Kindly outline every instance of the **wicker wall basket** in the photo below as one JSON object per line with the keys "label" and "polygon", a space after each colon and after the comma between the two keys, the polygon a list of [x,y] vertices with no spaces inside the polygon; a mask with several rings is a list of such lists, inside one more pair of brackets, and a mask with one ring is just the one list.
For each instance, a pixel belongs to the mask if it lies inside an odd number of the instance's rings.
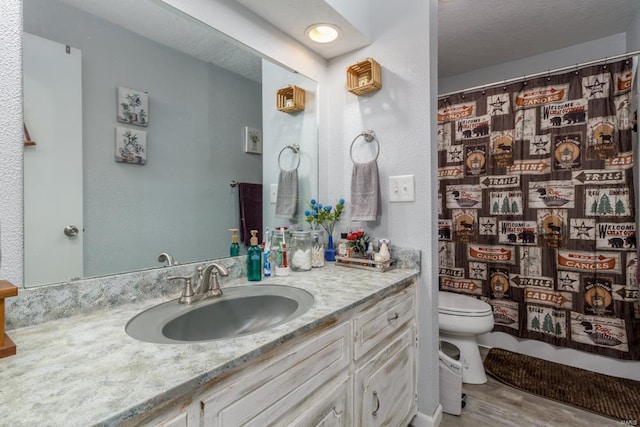
{"label": "wicker wall basket", "polygon": [[295,85],[289,85],[289,86],[282,88],[277,91],[277,110],[288,113],[303,111],[305,107],[305,90]]}
{"label": "wicker wall basket", "polygon": [[372,58],[368,58],[346,68],[347,70],[347,90],[352,93],[359,96],[368,93],[380,90],[382,86],[381,79],[381,68],[379,63]]}

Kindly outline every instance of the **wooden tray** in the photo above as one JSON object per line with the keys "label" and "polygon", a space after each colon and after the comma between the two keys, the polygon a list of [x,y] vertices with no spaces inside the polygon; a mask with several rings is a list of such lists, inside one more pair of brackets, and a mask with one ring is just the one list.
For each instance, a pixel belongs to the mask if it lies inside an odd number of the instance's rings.
{"label": "wooden tray", "polygon": [[394,259],[392,259],[385,261],[379,261],[369,260],[361,258],[356,258],[344,257],[336,256],[336,265],[347,267],[379,272],[385,272],[393,268]]}

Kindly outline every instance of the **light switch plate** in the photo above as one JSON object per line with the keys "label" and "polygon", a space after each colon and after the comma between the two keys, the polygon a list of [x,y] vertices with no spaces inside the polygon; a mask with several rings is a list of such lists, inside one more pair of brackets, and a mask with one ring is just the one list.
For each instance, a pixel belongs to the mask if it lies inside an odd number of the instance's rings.
{"label": "light switch plate", "polygon": [[415,192],[414,175],[404,175],[400,176],[389,176],[389,202],[410,202],[415,201]]}
{"label": "light switch plate", "polygon": [[270,187],[270,202],[271,204],[275,204],[277,200],[277,198],[278,184],[271,184]]}

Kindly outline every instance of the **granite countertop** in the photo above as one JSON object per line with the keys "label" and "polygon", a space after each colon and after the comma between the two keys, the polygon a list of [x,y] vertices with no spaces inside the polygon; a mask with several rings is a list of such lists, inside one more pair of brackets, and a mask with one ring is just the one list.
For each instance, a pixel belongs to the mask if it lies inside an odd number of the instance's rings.
{"label": "granite countertop", "polygon": [[396,288],[406,286],[407,280],[417,276],[418,270],[398,269],[380,273],[329,265],[309,272],[293,273],[287,277],[274,277],[247,284],[246,279],[223,280],[222,286],[258,286],[262,283],[297,286],[313,293],[315,300],[314,306],[301,317],[266,331],[238,338],[191,344],[155,344],[138,341],[126,335],[124,328],[128,320],[140,311],[167,300],[155,298],[16,329],[9,332],[18,349],[17,355],[0,360],[0,424],[15,426],[62,426],[117,425],[182,395],[218,376],[247,362],[285,341],[307,332],[332,317],[382,296]]}

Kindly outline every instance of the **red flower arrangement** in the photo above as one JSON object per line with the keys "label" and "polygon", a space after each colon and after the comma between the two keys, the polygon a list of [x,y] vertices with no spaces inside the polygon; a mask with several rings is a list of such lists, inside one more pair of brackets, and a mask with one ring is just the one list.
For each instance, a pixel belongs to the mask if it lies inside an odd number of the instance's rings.
{"label": "red flower arrangement", "polygon": [[364,231],[360,230],[358,231],[352,232],[347,235],[348,244],[352,252],[362,255],[364,255],[367,249],[370,239],[368,235]]}

